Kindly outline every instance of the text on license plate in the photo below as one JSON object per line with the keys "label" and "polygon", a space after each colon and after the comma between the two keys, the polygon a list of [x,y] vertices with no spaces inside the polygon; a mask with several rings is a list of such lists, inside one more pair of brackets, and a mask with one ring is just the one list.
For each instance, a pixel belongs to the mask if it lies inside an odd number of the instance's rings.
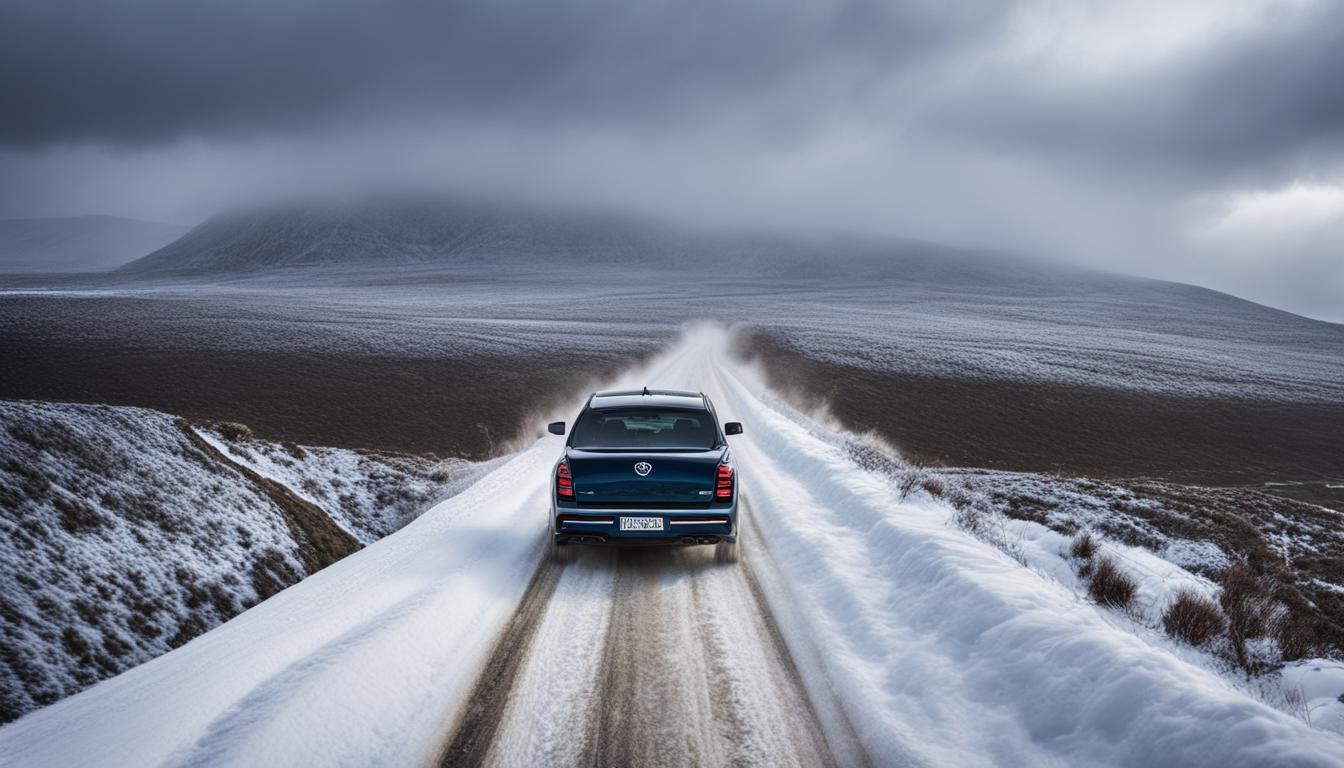
{"label": "text on license plate", "polygon": [[664,529],[662,517],[620,517],[620,531],[661,531]]}

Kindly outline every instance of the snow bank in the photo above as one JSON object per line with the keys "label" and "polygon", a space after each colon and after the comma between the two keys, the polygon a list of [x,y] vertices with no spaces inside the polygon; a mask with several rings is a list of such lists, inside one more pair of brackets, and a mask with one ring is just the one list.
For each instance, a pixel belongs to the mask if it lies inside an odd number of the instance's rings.
{"label": "snow bank", "polygon": [[1312,659],[1291,663],[1280,672],[1279,679],[1280,693],[1297,694],[1296,701],[1303,714],[1315,727],[1344,735],[1344,696],[1339,692],[1344,691],[1344,662],[1326,659]]}
{"label": "snow bank", "polygon": [[444,502],[399,531],[307,579],[176,650],[0,729],[0,765],[101,766],[191,765],[404,765],[422,761],[437,747],[498,634],[521,597],[541,551],[549,465],[559,449],[558,438],[543,438],[455,497]]}
{"label": "snow bank", "polygon": [[926,497],[901,504],[885,478],[856,466],[840,447],[766,395],[758,380],[728,358],[723,334],[701,329],[685,342],[676,380],[659,384],[701,385],[715,400],[723,418],[744,421],[748,434],[733,443],[751,519],[760,539],[745,541],[750,562],[767,559],[765,592],[791,650],[800,660],[814,697],[834,695],[869,753],[877,762],[943,765],[1338,765],[1344,762],[1344,740],[1320,732],[1243,694],[1215,673],[1116,626],[1105,612],[1079,599],[1075,592],[948,525],[949,508]]}

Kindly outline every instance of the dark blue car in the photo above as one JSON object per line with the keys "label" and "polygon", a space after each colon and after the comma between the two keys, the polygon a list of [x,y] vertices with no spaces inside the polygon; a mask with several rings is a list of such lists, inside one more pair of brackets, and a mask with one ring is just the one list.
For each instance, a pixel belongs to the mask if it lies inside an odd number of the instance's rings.
{"label": "dark blue car", "polygon": [[[735,560],[737,537],[737,476],[725,438],[742,432],[741,423],[729,422],[720,426],[711,401],[700,392],[647,389],[599,392],[591,395],[573,425],[563,454],[552,471],[550,543],[553,556],[561,560],[578,544],[646,544],[717,545],[721,559]],[[552,434],[565,434],[564,421],[548,425]]]}

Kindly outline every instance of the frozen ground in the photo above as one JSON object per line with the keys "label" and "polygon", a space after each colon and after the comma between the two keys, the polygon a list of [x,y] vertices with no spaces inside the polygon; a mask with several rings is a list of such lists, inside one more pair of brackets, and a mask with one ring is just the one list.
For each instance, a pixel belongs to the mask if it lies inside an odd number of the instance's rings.
{"label": "frozen ground", "polygon": [[[683,322],[700,319],[740,322],[772,334],[811,357],[839,364],[938,377],[1048,382],[1196,396],[1338,403],[1344,396],[1344,326],[1309,320],[1195,287],[1108,275],[997,284],[881,279],[858,281],[839,275],[726,279],[709,283],[606,269],[596,278],[560,269],[541,280],[528,274],[495,274],[478,269],[459,273],[399,274],[397,284],[382,284],[372,275],[328,276],[323,281],[237,280],[205,285],[163,284],[103,286],[101,295],[37,295],[25,288],[0,296],[0,339],[51,338],[120,345],[133,338],[138,344],[213,349],[418,357],[548,354],[559,348],[570,354],[598,354],[645,349],[672,339]],[[303,327],[320,327],[321,333],[288,333]]]}
{"label": "frozen ground", "polygon": [[686,321],[708,317],[752,332],[743,350],[763,356],[777,391],[828,400],[852,430],[876,429],[903,450],[933,463],[1117,477],[1145,476],[1208,484],[1343,480],[1336,457],[1344,450],[1344,326],[1316,322],[1192,287],[1115,277],[1012,276],[993,284],[946,275],[882,276],[867,280],[835,270],[695,280],[696,273],[577,269],[557,263],[553,269],[501,271],[476,264],[453,271],[377,273],[298,271],[260,278],[219,278],[214,283],[77,281],[45,296],[33,284],[0,297],[0,397],[141,405],[202,420],[241,420],[271,440],[481,459],[507,452],[506,442],[563,394],[594,386],[672,341]]}
{"label": "frozen ground", "polygon": [[[702,389],[713,396],[723,418],[743,421],[748,432],[733,443],[749,519],[743,570],[700,567],[693,552],[636,561],[595,552],[563,571],[530,633],[503,708],[472,714],[479,675],[538,584],[548,476],[561,440],[545,436],[403,529],[292,587],[183,647],[0,729],[0,760],[25,765],[398,765],[443,757],[464,722],[488,723],[490,763],[542,756],[562,765],[602,747],[636,757],[651,742],[670,764],[697,758],[764,764],[823,745],[836,762],[890,765],[1339,765],[1344,740],[1274,708],[1218,672],[1210,659],[1081,596],[1048,539],[1027,565],[950,524],[951,506],[925,493],[901,497],[888,476],[857,463],[844,438],[782,405],[728,353],[726,334],[703,328],[624,381]],[[660,649],[649,663],[684,671],[673,681],[641,679],[640,655],[620,633],[632,625],[675,638],[693,615],[700,635],[687,641],[702,650],[732,641],[736,664],[721,666],[679,647]],[[659,702],[680,731],[650,732],[644,717]],[[814,723],[821,739],[771,730],[779,716],[796,725]],[[1332,671],[1309,672],[1313,695],[1327,696],[1337,681]],[[1154,556],[1166,579],[1199,579]],[[536,711],[566,719],[519,731]],[[562,661],[575,654],[602,655],[604,663]],[[580,741],[560,726],[572,722],[594,741]],[[629,729],[609,721],[628,715]]]}
{"label": "frozen ground", "polygon": [[[191,427],[167,414],[136,408],[0,401],[0,670],[0,714],[6,721],[176,648],[344,554],[391,531],[474,474],[472,465],[274,444],[252,439],[225,440],[206,430],[209,440],[231,458],[193,440]],[[268,487],[239,470],[238,461],[280,482]],[[307,509],[293,502],[292,493],[310,499]]]}

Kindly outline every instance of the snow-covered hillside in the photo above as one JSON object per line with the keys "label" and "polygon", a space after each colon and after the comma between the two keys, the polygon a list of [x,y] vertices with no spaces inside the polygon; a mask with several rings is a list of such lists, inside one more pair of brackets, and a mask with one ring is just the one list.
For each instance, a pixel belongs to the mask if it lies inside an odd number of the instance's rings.
{"label": "snow-covered hillside", "polygon": [[167,414],[135,408],[0,401],[0,716],[7,721],[166,652],[400,526],[474,472],[470,464],[362,454],[341,450],[278,445],[244,437],[238,427],[226,428],[233,441],[212,430],[200,432]]}
{"label": "snow-covered hillside", "polygon": [[[721,418],[743,421],[747,432],[731,443],[745,502],[744,556],[832,745],[853,736],[871,762],[881,765],[1092,765],[1331,766],[1340,765],[1344,739],[1276,709],[1218,672],[1208,657],[1089,599],[1051,566],[1055,541],[1040,539],[1041,557],[1022,562],[952,523],[955,508],[923,490],[903,495],[888,476],[856,462],[843,437],[783,406],[729,354],[726,334],[703,329],[622,381],[702,389],[715,399]],[[0,729],[0,760],[24,765],[400,765],[433,760],[465,708],[477,675],[525,592],[541,555],[548,473],[562,440],[547,435],[503,462],[470,487],[407,526],[171,653]],[[593,699],[589,676],[523,676],[517,684],[536,686],[517,700],[582,718],[608,703]],[[601,657],[599,638],[543,633],[528,653],[567,670]],[[557,592],[584,602],[557,601],[546,612],[597,611],[603,560],[584,559],[571,574],[598,586]],[[515,759],[573,752],[535,741],[553,731],[543,728],[517,735]],[[693,571],[650,580],[651,590],[697,578]],[[1312,696],[1326,696],[1339,676],[1313,676]],[[1166,562],[1168,577],[1199,580]]]}
{"label": "snow-covered hillside", "polygon": [[228,212],[211,218],[176,241],[119,269],[126,276],[153,277],[189,275],[223,277],[296,270],[315,280],[341,272],[416,268],[447,270],[488,267],[508,273],[543,265],[576,270],[586,265],[623,266],[674,274],[693,264],[735,274],[792,273],[837,256],[850,261],[850,268],[948,276],[957,272],[1003,277],[1010,273],[965,251],[894,239],[830,241],[749,234],[711,233],[602,211],[555,210],[428,199],[400,199],[341,205],[301,204]]}
{"label": "snow-covered hillside", "polygon": [[270,442],[239,435],[235,425],[217,424],[196,428],[196,433],[227,458],[279,483],[321,509],[363,544],[368,544],[405,526],[434,502],[452,494],[474,481],[491,463],[474,463],[459,459],[429,460],[419,457]]}

